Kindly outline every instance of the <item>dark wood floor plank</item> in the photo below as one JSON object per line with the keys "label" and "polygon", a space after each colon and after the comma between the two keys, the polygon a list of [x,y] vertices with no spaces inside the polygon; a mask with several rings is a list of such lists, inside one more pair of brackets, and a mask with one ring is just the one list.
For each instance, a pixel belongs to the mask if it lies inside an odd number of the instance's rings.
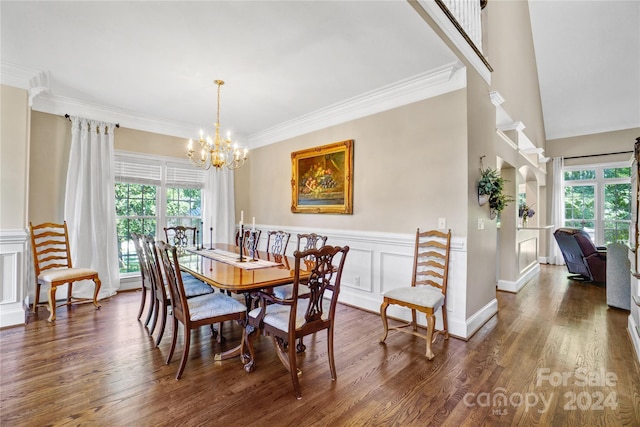
{"label": "dark wood floor plank", "polygon": [[[256,371],[246,374],[239,359],[216,362],[213,355],[240,342],[242,328],[228,321],[222,329],[226,342],[218,344],[207,326],[193,332],[190,356],[182,380],[175,380],[184,338],[180,328],[175,355],[169,365],[165,364],[173,331],[170,322],[158,349],[144,326],[136,319],[140,293],[122,293],[103,302],[100,311],[86,305],[58,309],[56,325],[47,323],[48,311],[42,307],[28,325],[0,330],[0,426],[57,425],[138,426],[175,425],[267,426],[407,426],[616,425],[640,425],[640,372],[626,328],[628,312],[606,307],[606,291],[602,286],[566,280],[566,268],[543,266],[539,275],[517,294],[498,293],[499,313],[466,342],[451,337],[447,342],[439,336],[433,347],[436,357],[431,361],[424,359],[425,341],[409,335],[391,332],[384,345],[378,342],[383,328],[378,315],[339,304],[335,346],[338,380],[333,382],[329,374],[326,333],[306,338],[307,351],[299,357],[303,400],[295,400],[289,375],[278,360],[270,340],[260,336],[256,342]],[[597,375],[601,372],[616,375],[615,384],[579,384],[578,374]],[[510,405],[508,399],[537,397],[535,406]],[[601,409],[594,406],[599,396],[615,396]],[[549,375],[567,375],[565,383],[553,384]],[[500,405],[500,397],[507,399],[507,405]]]}

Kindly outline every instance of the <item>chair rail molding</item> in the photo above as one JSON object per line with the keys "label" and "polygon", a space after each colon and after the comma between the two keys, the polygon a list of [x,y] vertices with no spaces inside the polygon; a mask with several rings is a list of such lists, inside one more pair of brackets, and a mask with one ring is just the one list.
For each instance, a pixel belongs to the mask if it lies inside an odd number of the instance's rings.
{"label": "chair rail molding", "polygon": [[[344,268],[339,302],[371,312],[378,313],[383,299],[381,294],[390,289],[410,284],[415,242],[415,233],[402,234],[396,233],[324,229],[313,229],[316,233],[328,236],[327,245],[350,245],[349,257]],[[466,317],[467,297],[467,250],[466,237],[452,236],[451,243],[449,277],[446,305],[450,335],[466,340],[497,312],[497,302],[495,298],[476,313]],[[297,245],[297,235],[310,232],[308,228],[266,224],[256,224],[256,228],[265,230],[276,229],[291,233],[291,237],[286,255],[292,255]],[[390,306],[387,312],[388,317],[408,321],[411,316],[410,310]],[[436,313],[436,328],[442,328],[441,314]],[[262,250],[266,244],[266,237],[262,236],[258,247]],[[419,316],[419,324],[426,327],[426,318]],[[382,321],[380,325],[382,331]]]}
{"label": "chair rail molding", "polygon": [[1,277],[0,290],[0,327],[6,327],[25,323],[25,309],[23,303],[23,299],[26,294],[26,280],[27,276],[26,271],[27,247],[29,235],[26,230],[6,229],[8,230],[0,230],[0,273]]}

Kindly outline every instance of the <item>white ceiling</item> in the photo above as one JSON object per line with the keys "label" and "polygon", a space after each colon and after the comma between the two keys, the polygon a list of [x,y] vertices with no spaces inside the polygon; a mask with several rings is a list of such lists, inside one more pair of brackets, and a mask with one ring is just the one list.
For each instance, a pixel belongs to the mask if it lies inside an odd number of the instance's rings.
{"label": "white ceiling", "polygon": [[546,134],[547,139],[551,139],[640,127],[640,0],[614,1],[547,1],[537,0],[529,3]]}
{"label": "white ceiling", "polygon": [[[337,111],[355,100],[373,100],[378,95],[428,79],[455,66],[457,59],[406,1],[279,1],[117,2],[1,1],[1,63],[47,73],[49,90],[35,99],[48,112],[77,114],[79,105],[101,111],[102,119],[117,121],[128,128],[128,121],[146,121],[153,128],[178,136],[196,136],[200,128],[212,130],[216,111],[216,89],[212,80],[222,78],[221,128],[250,142],[276,128],[331,110]],[[640,71],[639,2],[585,1],[563,2],[536,1],[530,5],[547,138],[640,126]]]}

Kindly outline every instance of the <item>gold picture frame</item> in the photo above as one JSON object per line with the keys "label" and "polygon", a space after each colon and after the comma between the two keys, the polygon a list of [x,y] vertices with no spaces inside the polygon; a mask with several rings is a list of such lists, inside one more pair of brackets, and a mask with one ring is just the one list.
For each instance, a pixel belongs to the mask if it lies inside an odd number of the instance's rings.
{"label": "gold picture frame", "polygon": [[322,213],[353,214],[353,140],[347,140],[326,145],[298,151],[291,153],[292,165],[292,200],[291,211],[295,213]]}

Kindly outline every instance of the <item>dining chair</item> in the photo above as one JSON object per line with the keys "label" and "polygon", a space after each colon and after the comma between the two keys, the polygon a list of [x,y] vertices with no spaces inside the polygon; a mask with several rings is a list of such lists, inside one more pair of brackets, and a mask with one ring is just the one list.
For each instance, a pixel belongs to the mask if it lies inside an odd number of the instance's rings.
{"label": "dining chair", "polygon": [[[92,302],[97,309],[101,308],[97,301],[101,283],[98,272],[92,269],[80,267],[73,267],[70,250],[67,224],[65,220],[62,224],[48,222],[36,225],[29,223],[36,280],[36,286],[33,312],[36,312],[39,302],[40,291],[42,285],[50,286],[48,302],[50,313],[48,321],[53,323],[56,319],[56,307],[67,305],[78,302]],[[92,280],[94,284],[94,290],[93,299],[72,297],[72,287],[73,283],[81,280]],[[55,299],[57,287],[68,283],[67,298],[65,303],[57,305]]]}
{"label": "dining chair", "polygon": [[288,244],[290,237],[290,233],[278,230],[279,231],[267,231],[267,245],[266,252],[270,254],[279,255],[285,255]]}
{"label": "dining chair", "polygon": [[[426,339],[426,357],[431,361],[434,357],[431,346],[438,334],[443,334],[445,339],[448,339],[448,331],[446,307],[446,293],[447,289],[451,230],[446,233],[435,230],[421,232],[417,229],[415,242],[413,271],[411,285],[392,289],[384,293],[380,311],[384,329],[380,342],[384,342],[390,329],[408,333]],[[386,314],[387,309],[390,304],[397,305],[411,309],[412,321],[403,323],[399,326],[389,327]],[[426,314],[427,330],[426,335],[418,332],[416,314],[417,310]],[[435,313],[441,308],[443,324],[443,330],[435,331]],[[405,329],[410,326],[411,330]]]}
{"label": "dining chair", "polygon": [[[304,234],[297,234],[297,251],[304,251],[312,249],[318,249],[324,247],[328,238],[327,236],[319,235],[315,233],[308,233]],[[289,284],[276,287],[273,290],[274,295],[278,298],[283,299],[287,299],[291,298],[292,292],[292,285]],[[303,341],[302,336],[299,340],[296,348],[298,352],[304,352],[306,348]],[[310,292],[311,291],[302,284],[301,285],[299,290],[300,296]]]}
{"label": "dining chair", "polygon": [[315,233],[309,233],[305,234],[297,234],[297,250],[300,251],[300,250],[305,251],[311,249],[317,249],[321,248],[326,245],[326,243],[328,236],[319,235]]}
{"label": "dining chair", "polygon": [[154,305],[155,297],[151,274],[148,270],[148,264],[146,260],[142,241],[144,237],[142,234],[132,232],[131,237],[134,243],[135,250],[138,258],[141,276],[141,301],[137,319],[140,320],[146,304],[148,294],[149,298],[149,305],[146,318],[144,322],[145,327],[148,326],[154,311]]}
{"label": "dining chair", "polygon": [[[261,234],[261,230],[257,229],[255,231],[255,237],[253,237],[250,229],[245,229],[244,231],[242,244],[246,252],[250,254],[251,251],[257,251],[260,239]],[[236,246],[240,246],[240,231],[236,229]]]}
{"label": "dining chair", "polygon": [[[322,330],[327,330],[329,363],[332,380],[337,378],[334,357],[334,335],[336,307],[340,290],[341,278],[346,256],[349,250],[348,246],[341,247],[325,246],[323,248],[294,252],[294,260],[293,293],[290,299],[279,299],[269,292],[259,291],[255,293],[260,299],[259,307],[250,311],[248,317],[248,324],[255,329],[248,335],[246,343],[250,358],[244,369],[251,373],[255,368],[255,350],[253,341],[259,330],[272,338],[277,355],[284,365],[289,370],[296,397],[301,398],[301,390],[298,378],[297,353],[294,344],[295,340]],[[300,296],[299,291],[302,281],[300,275],[301,267],[309,257],[314,261],[310,276],[304,283],[312,291],[308,294]]]}
{"label": "dining chair", "polygon": [[164,227],[165,236],[167,242],[175,246],[180,250],[184,250],[187,246],[196,246],[197,238],[197,227],[177,226],[172,227]]}
{"label": "dining chair", "polygon": [[173,330],[171,347],[165,364],[169,364],[173,355],[176,345],[178,330],[178,323],[182,323],[184,327],[184,344],[182,358],[175,378],[180,380],[188,358],[190,343],[191,330],[196,329],[204,325],[211,325],[225,321],[235,320],[244,324],[246,317],[246,307],[240,302],[222,293],[211,293],[187,299],[182,277],[179,273],[179,261],[176,247],[169,245],[162,241],[157,241],[156,246],[168,284],[173,304]]}
{"label": "dining chair", "polygon": [[[154,316],[153,321],[149,329],[149,334],[153,337],[157,324],[160,328],[155,343],[158,347],[163,336],[166,324],[168,313],[168,307],[173,305],[168,288],[166,275],[163,270],[155,248],[155,239],[151,236],[144,236],[143,241],[143,250],[145,257],[148,272],[152,282],[154,299]],[[191,298],[213,293],[215,289],[188,273],[180,272],[184,286],[186,298]]]}

